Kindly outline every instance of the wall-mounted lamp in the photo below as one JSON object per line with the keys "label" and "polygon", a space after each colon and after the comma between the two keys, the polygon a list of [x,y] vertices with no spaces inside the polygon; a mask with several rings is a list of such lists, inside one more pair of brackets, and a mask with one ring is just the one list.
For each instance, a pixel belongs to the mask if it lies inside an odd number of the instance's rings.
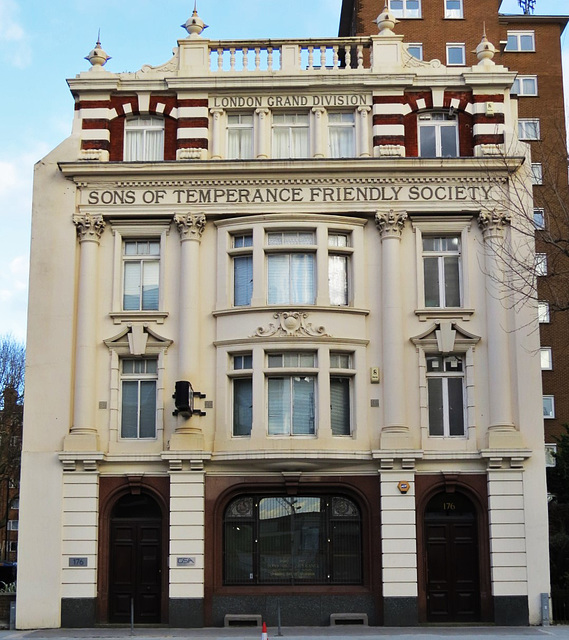
{"label": "wall-mounted lamp", "polygon": [[205,398],[207,395],[198,391],[194,391],[190,382],[188,381],[176,381],[175,386],[175,392],[172,396],[175,402],[176,409],[173,413],[174,416],[181,415],[189,419],[193,415],[206,416],[205,412],[198,409],[194,408],[194,398]]}

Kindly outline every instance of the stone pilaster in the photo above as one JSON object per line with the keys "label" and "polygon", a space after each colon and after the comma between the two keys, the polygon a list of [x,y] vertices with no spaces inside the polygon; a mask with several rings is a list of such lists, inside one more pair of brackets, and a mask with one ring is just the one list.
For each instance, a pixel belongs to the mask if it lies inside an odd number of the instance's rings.
{"label": "stone pilaster", "polygon": [[221,125],[224,112],[224,110],[220,108],[213,108],[209,110],[212,117],[212,142],[211,159],[221,159],[222,157],[221,153],[222,129]]}
{"label": "stone pilaster", "polygon": [[358,153],[360,157],[371,157],[369,142],[369,134],[370,120],[369,115],[371,111],[371,107],[367,106],[360,106],[357,110],[359,121],[359,130]]}
{"label": "stone pilaster", "polygon": [[259,108],[254,112],[257,116],[257,127],[255,139],[256,139],[255,146],[255,158],[269,158],[269,145],[270,137],[268,128],[269,126],[269,120],[270,110],[266,108]]}

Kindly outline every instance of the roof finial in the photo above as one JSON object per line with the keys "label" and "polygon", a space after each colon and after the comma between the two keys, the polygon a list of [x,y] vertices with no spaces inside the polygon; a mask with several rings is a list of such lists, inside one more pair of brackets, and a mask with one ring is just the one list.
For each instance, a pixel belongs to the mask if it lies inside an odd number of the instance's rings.
{"label": "roof finial", "polygon": [[181,25],[188,33],[190,37],[195,38],[200,36],[200,35],[207,26],[204,22],[199,16],[197,10],[197,0],[194,0],[194,7],[192,15],[186,22],[185,24]]}
{"label": "roof finial", "polygon": [[382,12],[375,21],[378,27],[380,35],[384,35],[388,36],[394,34],[392,30],[395,25],[399,22],[396,18],[394,14],[389,10],[388,2],[386,0],[384,8]]}
{"label": "roof finial", "polygon": [[91,63],[92,66],[91,71],[98,71],[102,70],[102,68],[110,58],[110,57],[102,48],[100,40],[100,27],[98,31],[97,41],[95,46],[85,58],[87,60]]}
{"label": "roof finial", "polygon": [[493,58],[496,52],[494,45],[488,40],[486,33],[485,22],[483,25],[483,35],[481,40],[474,53],[476,53],[477,57],[479,61],[478,66],[494,66]]}

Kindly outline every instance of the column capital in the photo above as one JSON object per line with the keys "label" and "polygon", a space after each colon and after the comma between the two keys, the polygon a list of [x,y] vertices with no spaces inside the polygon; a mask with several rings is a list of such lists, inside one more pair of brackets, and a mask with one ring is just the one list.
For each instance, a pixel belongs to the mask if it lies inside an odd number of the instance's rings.
{"label": "column capital", "polygon": [[103,219],[103,216],[99,214],[92,215],[87,213],[88,214],[74,214],[72,220],[75,225],[80,244],[81,243],[87,241],[99,243],[106,224]]}
{"label": "column capital", "polygon": [[312,113],[316,114],[317,117],[321,117],[326,111],[326,109],[324,107],[320,106],[316,106],[311,108]]}
{"label": "column capital", "polygon": [[205,214],[174,214],[174,221],[177,225],[181,241],[190,240],[200,241],[206,224],[206,218]]}
{"label": "column capital", "polygon": [[363,117],[367,116],[370,112],[371,111],[371,107],[366,105],[362,105],[357,108],[357,112],[363,116]]}
{"label": "column capital", "polygon": [[255,112],[260,118],[264,118],[267,117],[270,113],[270,109],[266,107],[261,107],[256,109],[255,108]]}
{"label": "column capital", "polygon": [[212,114],[215,118],[219,118],[225,111],[226,110],[220,107],[213,107],[209,109],[211,115]]}
{"label": "column capital", "polygon": [[388,211],[377,211],[375,215],[375,221],[382,240],[389,237],[393,237],[400,238],[403,229],[408,216],[407,212],[403,211],[396,211],[392,209]]}
{"label": "column capital", "polygon": [[478,217],[478,223],[483,232],[484,239],[502,235],[505,227],[511,223],[511,214],[505,210],[497,208],[489,211],[482,211]]}

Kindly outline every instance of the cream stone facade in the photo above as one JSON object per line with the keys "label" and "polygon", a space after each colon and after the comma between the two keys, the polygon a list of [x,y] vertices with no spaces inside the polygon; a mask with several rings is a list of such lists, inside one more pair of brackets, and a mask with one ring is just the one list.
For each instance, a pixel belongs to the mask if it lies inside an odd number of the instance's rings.
{"label": "cream stone facade", "polygon": [[322,625],[346,615],[385,625],[449,622],[542,623],[541,596],[549,592],[546,498],[537,309],[504,297],[503,284],[511,275],[500,256],[505,243],[534,260],[522,222],[509,215],[508,197],[531,179],[526,146],[517,140],[517,111],[509,91],[516,73],[493,63],[494,46],[482,37],[476,67],[447,67],[410,56],[390,12],[382,11],[376,37],[302,41],[212,42],[201,35],[204,25],[195,11],[170,62],[133,73],[109,73],[100,42],[89,56],[92,68],[68,81],[76,102],[74,133],[39,163],[35,174],[26,403],[22,472],[17,628],[80,626],[131,621],[196,627],[229,624],[238,615],[291,625]]}

